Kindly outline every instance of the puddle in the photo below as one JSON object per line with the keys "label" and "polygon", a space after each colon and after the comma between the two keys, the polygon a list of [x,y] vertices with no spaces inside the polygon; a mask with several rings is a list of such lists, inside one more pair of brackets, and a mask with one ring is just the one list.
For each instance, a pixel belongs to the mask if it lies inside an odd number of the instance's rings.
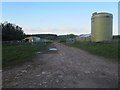
{"label": "puddle", "polygon": [[49,48],[50,51],[57,51],[57,49],[55,48]]}
{"label": "puddle", "polygon": [[41,52],[35,52],[38,54],[43,53]]}

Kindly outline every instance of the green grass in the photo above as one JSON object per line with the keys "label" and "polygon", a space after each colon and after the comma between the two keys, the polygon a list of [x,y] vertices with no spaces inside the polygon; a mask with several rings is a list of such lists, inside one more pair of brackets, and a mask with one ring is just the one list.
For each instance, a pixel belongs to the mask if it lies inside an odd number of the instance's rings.
{"label": "green grass", "polygon": [[119,42],[120,44],[120,42],[114,41],[112,42],[106,42],[100,43],[86,42],[76,42],[72,44],[68,45],[70,46],[80,48],[89,52],[90,53],[105,57],[110,59],[116,62],[118,59],[118,49],[119,49],[120,52],[120,48],[118,48],[118,44]]}
{"label": "green grass", "polygon": [[29,44],[19,45],[3,45],[2,48],[2,65],[4,66],[17,65],[17,64],[25,62],[31,60],[32,56],[33,58],[35,54],[35,52],[40,51],[42,51],[46,49],[49,44],[50,43],[46,44],[42,43],[37,43],[39,44],[32,44],[34,45]]}

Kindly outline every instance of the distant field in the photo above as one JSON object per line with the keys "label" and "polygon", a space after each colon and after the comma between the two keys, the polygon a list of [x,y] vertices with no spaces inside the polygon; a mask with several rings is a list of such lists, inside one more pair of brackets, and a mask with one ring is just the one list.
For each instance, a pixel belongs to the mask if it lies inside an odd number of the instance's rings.
{"label": "distant field", "polygon": [[49,44],[50,43],[44,44],[46,43],[37,43],[39,44],[35,44],[31,45],[32,44],[17,45],[16,44],[14,45],[15,44],[11,45],[13,44],[7,45],[3,45],[2,48],[2,65],[4,66],[13,65],[25,62],[32,59],[29,58],[32,58],[35,54],[35,52],[44,50]]}
{"label": "distant field", "polygon": [[120,57],[120,54],[118,54],[118,52],[119,50],[120,52],[120,48],[118,48],[118,44],[120,44],[120,42],[114,41],[112,42],[106,43],[108,42],[104,43],[106,42],[102,43],[98,43],[86,42],[76,42],[72,44],[69,44],[69,46],[80,48],[89,52],[100,56],[104,56],[105,57],[113,60],[116,61],[118,60],[118,55],[119,55]]}

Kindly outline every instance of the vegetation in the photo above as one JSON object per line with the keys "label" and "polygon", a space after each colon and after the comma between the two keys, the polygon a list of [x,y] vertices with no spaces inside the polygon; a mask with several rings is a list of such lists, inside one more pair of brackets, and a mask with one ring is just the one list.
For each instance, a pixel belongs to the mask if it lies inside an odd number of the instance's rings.
{"label": "vegetation", "polygon": [[60,39],[59,42],[62,43],[66,43],[66,39]]}
{"label": "vegetation", "polygon": [[26,37],[31,36],[36,36],[44,39],[55,40],[57,39],[57,35],[55,34],[34,34],[30,35],[26,35]]}
{"label": "vegetation", "polygon": [[67,40],[68,39],[77,37],[77,35],[72,34],[68,34],[66,35],[59,35],[57,38],[58,41],[62,43],[65,43]]}
{"label": "vegetation", "polygon": [[29,43],[26,43],[22,42],[22,39],[29,36],[37,36],[41,38],[52,40],[55,40],[57,37],[57,35],[53,34],[41,34],[29,35],[25,35],[24,32],[20,26],[10,23],[6,22],[0,24],[0,28],[2,28],[2,42],[3,40],[2,45],[2,65],[4,66],[15,65],[20,63],[25,62],[32,59],[29,58],[32,58],[35,54],[35,52],[43,50],[50,44],[48,43],[43,43],[45,42],[41,43],[43,42],[39,43],[34,43],[33,45]]}
{"label": "vegetation", "polygon": [[5,23],[1,23],[0,27],[2,27],[2,41],[9,41],[18,40],[22,40],[24,37],[24,33],[22,29],[22,28],[17,25],[11,24],[13,23],[3,22]]}
{"label": "vegetation", "polygon": [[33,44],[28,44],[24,45],[24,44],[19,45],[18,43],[18,45],[16,44],[10,45],[12,44],[8,45],[10,44],[4,45],[3,44],[2,51],[2,65],[5,66],[14,65],[25,62],[31,60],[31,59],[35,54],[37,51],[41,51],[46,49],[49,44],[49,43],[44,44],[46,43],[36,43],[38,44],[35,44],[31,45]]}
{"label": "vegetation", "polygon": [[106,42],[100,43],[86,42],[76,42],[72,44],[68,45],[70,46],[80,48],[94,54],[98,55],[103,56],[112,60],[114,59],[116,62],[118,60],[118,56],[120,56],[118,53],[119,50],[120,52],[120,48],[118,48],[118,45],[120,42],[116,41],[112,41],[114,42]]}

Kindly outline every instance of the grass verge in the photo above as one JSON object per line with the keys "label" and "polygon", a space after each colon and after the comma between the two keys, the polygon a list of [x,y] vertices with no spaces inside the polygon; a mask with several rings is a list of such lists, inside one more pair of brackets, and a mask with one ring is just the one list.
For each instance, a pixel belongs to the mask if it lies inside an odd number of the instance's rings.
{"label": "grass verge", "polygon": [[35,54],[35,52],[40,51],[42,51],[46,49],[50,43],[44,44],[46,43],[39,43],[35,44],[32,45],[30,44],[14,45],[3,45],[2,48],[2,63],[3,67],[6,66],[14,65],[18,64],[31,60],[31,59]]}
{"label": "grass verge", "polygon": [[119,56],[118,51],[120,51],[120,48],[118,48],[120,42],[114,41],[112,42],[106,42],[100,43],[86,42],[76,42],[72,44],[65,44],[73,47],[76,47],[87,51],[93,54],[105,57],[112,60],[112,61],[116,61],[115,62],[119,60],[118,58],[120,55]]}

